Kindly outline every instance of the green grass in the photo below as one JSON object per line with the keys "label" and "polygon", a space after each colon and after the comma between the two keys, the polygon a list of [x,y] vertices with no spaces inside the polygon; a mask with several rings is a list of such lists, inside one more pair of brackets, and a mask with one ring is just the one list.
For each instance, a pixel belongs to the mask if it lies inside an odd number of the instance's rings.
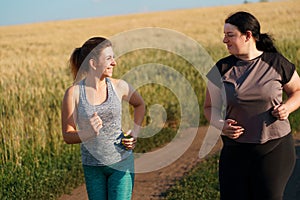
{"label": "green grass", "polygon": [[23,159],[17,163],[10,161],[6,162],[4,166],[2,163],[0,167],[1,169],[1,188],[0,199],[6,200],[17,199],[30,199],[34,200],[47,199],[56,199],[59,194],[72,192],[71,189],[83,183],[83,174],[80,162],[80,153],[79,146],[75,146],[69,147],[65,146],[64,156],[52,155],[46,152],[40,152],[39,154],[28,151],[29,147],[26,150],[19,152],[19,156]]}
{"label": "green grass", "polygon": [[219,156],[218,154],[204,160],[179,181],[176,182],[174,186],[173,186],[163,194],[164,199],[169,200],[195,200],[193,199],[202,200],[215,200],[220,198],[219,190],[218,173],[218,164]]}

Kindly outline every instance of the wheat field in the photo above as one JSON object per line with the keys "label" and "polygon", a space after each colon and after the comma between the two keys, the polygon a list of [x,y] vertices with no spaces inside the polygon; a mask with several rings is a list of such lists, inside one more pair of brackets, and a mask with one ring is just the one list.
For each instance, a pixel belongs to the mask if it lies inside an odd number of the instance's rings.
{"label": "wheat field", "polygon": [[[64,92],[72,83],[72,78],[67,63],[70,55],[74,48],[81,46],[84,41],[93,36],[101,36],[110,37],[128,30],[149,27],[157,27],[177,31],[199,42],[207,51],[215,61],[228,53],[222,43],[224,19],[231,13],[241,10],[252,12],[259,20],[262,27],[262,32],[269,32],[276,40],[276,44],[281,52],[296,65],[299,73],[300,59],[300,0],[295,0],[271,2],[242,4],[244,5],[227,6],[158,12],[143,14],[59,21],[13,26],[0,26],[0,139],[0,170],[1,174],[0,199],[7,199],[24,197],[24,199],[55,198],[67,190],[60,185],[62,184],[71,187],[81,182],[68,179],[71,173],[82,177],[79,155],[79,148],[75,145],[67,145],[63,143],[60,128],[60,108]],[[136,66],[142,62],[157,60],[156,52],[138,52],[137,55],[133,54],[126,55],[118,61],[119,65],[116,69],[116,77],[130,69],[126,65]],[[205,86],[203,81],[196,82],[199,76],[184,72],[197,90],[202,91]],[[153,103],[153,89],[151,85],[140,92],[149,103]],[[160,62],[172,65],[184,65],[184,61],[177,61],[173,63],[168,63],[172,56],[164,54],[165,58]],[[291,119],[295,130],[300,130],[299,121],[299,115],[295,114]],[[167,101],[161,96],[162,104],[170,107],[168,111],[173,114],[174,102]],[[49,189],[38,189],[41,184]],[[203,96],[199,95],[199,102],[203,101]],[[44,190],[37,194],[36,190]],[[151,55],[156,57],[155,59],[151,59]],[[73,185],[68,183],[74,181]]]}

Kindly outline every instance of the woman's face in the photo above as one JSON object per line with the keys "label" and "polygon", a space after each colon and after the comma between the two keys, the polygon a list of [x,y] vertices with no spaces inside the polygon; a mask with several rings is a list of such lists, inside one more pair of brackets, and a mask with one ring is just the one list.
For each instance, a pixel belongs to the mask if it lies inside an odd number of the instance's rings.
{"label": "woman's face", "polygon": [[116,62],[114,58],[114,53],[112,47],[107,47],[102,50],[98,60],[97,66],[97,70],[101,70],[99,71],[102,75],[100,76],[105,77],[111,77],[113,73],[113,69],[116,65]]}
{"label": "woman's face", "polygon": [[246,40],[246,35],[242,34],[238,29],[237,27],[231,24],[227,23],[225,23],[224,28],[224,36],[223,43],[225,43],[230,54],[235,55],[239,55],[248,54],[247,49],[245,44]]}

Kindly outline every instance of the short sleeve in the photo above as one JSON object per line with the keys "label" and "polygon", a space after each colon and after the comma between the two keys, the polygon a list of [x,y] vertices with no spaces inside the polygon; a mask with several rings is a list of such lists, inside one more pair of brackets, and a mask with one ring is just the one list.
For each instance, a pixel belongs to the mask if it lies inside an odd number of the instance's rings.
{"label": "short sleeve", "polygon": [[282,83],[283,85],[289,82],[291,79],[296,69],[294,64],[292,63],[282,56],[280,60],[280,64],[282,71]]}
{"label": "short sleeve", "polygon": [[206,76],[208,79],[210,81],[219,88],[221,88],[222,85],[221,76],[220,70],[218,69],[217,65],[214,65],[211,69]]}
{"label": "short sleeve", "polygon": [[279,75],[280,75],[281,79],[280,81],[282,85],[284,85],[290,81],[295,71],[295,65],[292,63],[280,53],[276,53],[268,52],[269,53],[264,53],[263,60],[276,70]]}
{"label": "short sleeve", "polygon": [[208,73],[206,76],[211,82],[219,88],[221,88],[223,84],[222,77],[232,66],[236,63],[237,59],[235,56],[231,55],[224,58],[223,58],[216,63]]}

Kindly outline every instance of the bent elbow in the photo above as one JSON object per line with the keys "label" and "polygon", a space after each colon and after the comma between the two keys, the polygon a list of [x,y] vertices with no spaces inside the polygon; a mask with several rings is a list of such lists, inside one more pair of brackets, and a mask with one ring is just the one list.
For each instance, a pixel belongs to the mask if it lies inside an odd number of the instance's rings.
{"label": "bent elbow", "polygon": [[78,142],[73,142],[75,141],[71,138],[73,137],[70,137],[70,133],[63,132],[63,139],[66,144],[74,144]]}
{"label": "bent elbow", "polygon": [[69,140],[68,136],[67,138],[63,132],[63,139],[66,144],[71,144],[73,143]]}
{"label": "bent elbow", "polygon": [[67,144],[74,144],[72,142],[66,139],[64,139],[64,142]]}

